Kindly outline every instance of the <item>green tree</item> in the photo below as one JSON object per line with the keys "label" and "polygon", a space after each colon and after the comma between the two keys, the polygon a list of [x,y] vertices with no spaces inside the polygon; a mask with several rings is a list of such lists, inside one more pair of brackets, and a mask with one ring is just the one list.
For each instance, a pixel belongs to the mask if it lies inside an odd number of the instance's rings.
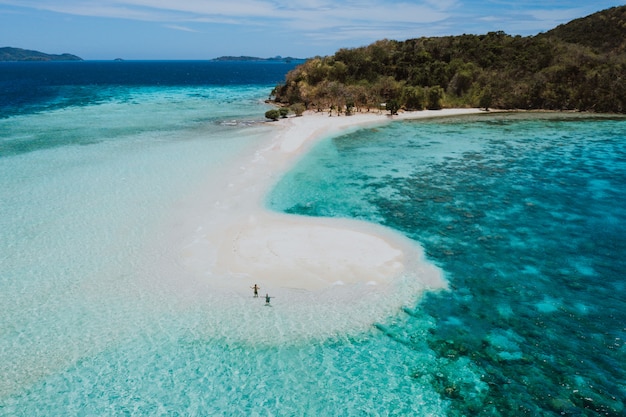
{"label": "green tree", "polygon": [[490,106],[491,106],[492,100],[492,95],[491,90],[490,88],[486,88],[482,93],[479,100],[479,108],[483,108],[487,111],[488,111]]}
{"label": "green tree", "polygon": [[274,121],[278,120],[280,118],[280,114],[279,110],[275,109],[273,109],[265,112],[265,117]]}
{"label": "green tree", "polygon": [[291,109],[297,117],[302,116],[302,115],[306,109],[305,105],[302,103],[296,103],[291,106]]}
{"label": "green tree", "polygon": [[427,97],[427,108],[430,110],[440,110],[442,107],[443,89],[438,85],[428,88]]}
{"label": "green tree", "polygon": [[361,111],[362,108],[367,108],[369,103],[368,102],[368,97],[369,91],[368,87],[362,84],[357,85],[353,85],[347,86],[348,95],[352,99],[353,103],[356,108],[356,111]]}
{"label": "green tree", "polygon": [[389,110],[390,114],[393,115],[397,115],[400,108],[400,105],[397,99],[392,99],[386,102],[386,109]]}
{"label": "green tree", "polygon": [[395,99],[399,98],[402,84],[394,79],[394,77],[390,76],[381,77],[378,81],[374,86],[379,96],[385,101],[387,101],[391,99]]}
{"label": "green tree", "polygon": [[425,101],[424,92],[422,88],[418,86],[405,86],[402,91],[402,100],[407,110],[423,110]]}

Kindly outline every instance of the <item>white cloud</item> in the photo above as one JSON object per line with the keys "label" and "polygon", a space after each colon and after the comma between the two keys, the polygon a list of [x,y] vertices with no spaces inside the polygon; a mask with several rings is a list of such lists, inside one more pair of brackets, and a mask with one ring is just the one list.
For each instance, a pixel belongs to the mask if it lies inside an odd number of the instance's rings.
{"label": "white cloud", "polygon": [[181,31],[196,33],[200,33],[200,32],[196,30],[185,26],[171,24],[167,24],[163,26],[170,29]]}
{"label": "white cloud", "polygon": [[274,7],[272,3],[263,1],[253,0],[224,1],[206,0],[180,0],[176,1],[166,0],[116,0],[121,6],[144,8],[163,11],[165,12],[182,13],[199,16],[218,16],[241,17],[265,17],[269,15]]}
{"label": "white cloud", "polygon": [[320,27],[327,27],[324,21],[341,21],[348,26],[352,21],[369,22],[402,22],[425,23],[445,19],[445,7],[455,4],[455,0],[425,0],[420,3],[364,0],[343,2],[334,2],[322,0],[290,1],[278,0],[274,1],[264,0],[225,1],[209,0],[179,0],[175,2],[170,0],[61,0],[53,2],[45,0],[0,0],[0,4],[10,5],[22,8],[29,8],[73,15],[166,22],[195,21],[223,21],[230,24],[237,23],[247,24],[252,19],[282,20],[294,27],[299,27],[299,23],[303,22],[310,26],[312,22],[317,22]]}
{"label": "white cloud", "polygon": [[536,20],[540,21],[555,22],[567,22],[580,17],[586,16],[588,11],[581,8],[560,8],[558,9],[539,9],[529,10],[525,12],[527,14],[531,16]]}
{"label": "white cloud", "polygon": [[298,38],[320,43],[361,44],[380,38],[403,39],[414,37],[447,35],[465,33],[485,33],[489,31],[501,30],[513,34],[533,34],[586,14],[585,8],[598,6],[575,4],[561,0],[550,2],[535,0],[522,1],[516,0],[273,0],[239,0],[235,1],[213,0],[0,0],[0,11],[3,5],[14,6],[10,9],[26,13],[29,9],[44,10],[61,14],[154,22],[174,30],[190,32],[198,31],[209,32],[208,25],[229,25],[237,31],[261,30],[290,37],[293,41]]}
{"label": "white cloud", "polygon": [[203,31],[203,25],[230,25],[237,31],[241,27],[248,31],[256,27],[294,39],[306,39],[314,43],[364,44],[380,38],[400,39],[425,35],[425,30],[450,18],[450,10],[457,7],[459,0],[347,0],[343,1],[329,0],[240,0],[234,1],[212,0],[10,0],[0,0],[0,5],[12,5],[22,10],[29,9],[44,10],[69,15],[109,18],[154,22],[173,30],[188,32]]}
{"label": "white cloud", "polygon": [[107,2],[77,1],[73,0],[56,2],[52,3],[41,0],[25,0],[21,1],[11,0],[0,0],[0,5],[3,4],[23,8],[27,8],[64,14],[82,16],[112,18],[121,18],[134,20],[151,21],[167,21],[172,18],[172,14],[156,9],[145,9],[137,8],[124,4],[118,4],[114,1]]}

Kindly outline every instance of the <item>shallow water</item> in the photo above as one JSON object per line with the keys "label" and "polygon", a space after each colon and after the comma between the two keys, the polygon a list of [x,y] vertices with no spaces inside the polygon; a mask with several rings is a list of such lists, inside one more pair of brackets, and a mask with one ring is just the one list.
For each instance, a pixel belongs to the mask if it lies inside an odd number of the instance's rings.
{"label": "shallow water", "polygon": [[[260,127],[231,127],[234,117],[253,122],[252,111],[259,111],[259,94],[266,89],[245,87],[237,90],[215,88],[198,98],[196,89],[123,89],[118,98],[105,103],[67,108],[1,119],[3,133],[0,163],[0,198],[1,260],[0,293],[2,335],[0,342],[2,378],[0,389],[2,395],[22,390],[42,377],[61,371],[76,361],[107,348],[149,324],[160,310],[150,304],[159,302],[159,285],[144,276],[152,271],[147,267],[163,256],[161,225],[179,199],[200,185],[208,175],[218,175],[223,163],[259,138]],[[225,104],[238,95],[246,105],[231,106],[227,126],[217,117]]]}
{"label": "shallow water", "polygon": [[[383,332],[393,338],[415,323],[433,322],[424,340],[404,336],[413,352],[420,352],[426,342],[436,359],[428,370],[415,373],[449,402],[448,415],[623,415],[626,377],[626,304],[623,299],[626,244],[626,195],[626,120],[554,115],[506,115],[430,121],[400,122],[343,136],[321,144],[277,186],[268,203],[277,210],[319,216],[356,217],[387,225],[422,243],[430,259],[444,269],[452,291],[429,294],[410,315]],[[470,379],[463,381],[447,367],[459,367],[473,371]]]}
{"label": "shallow water", "polygon": [[[160,76],[120,86],[105,77],[94,83],[46,86],[26,104],[6,106],[0,124],[0,416],[99,415],[391,415],[432,416],[479,415],[622,415],[625,380],[623,273],[624,234],[625,126],[624,119],[494,115],[426,121],[400,122],[323,141],[280,182],[268,198],[268,205],[276,210],[319,216],[352,217],[387,225],[422,243],[430,259],[445,271],[451,290],[431,293],[364,330],[316,336],[316,331],[370,306],[358,305],[307,311],[295,338],[282,318],[291,305],[277,298],[270,309],[259,299],[215,294],[209,286],[180,275],[167,233],[179,206],[200,197],[207,179],[219,177],[224,167],[273,133],[258,122],[267,107],[262,102],[272,85],[222,81],[218,84]],[[226,304],[240,307],[247,326],[222,311]],[[257,337],[244,337],[250,323],[264,323]]]}
{"label": "shallow water", "polygon": [[[336,308],[308,309],[299,321],[284,321],[292,307],[286,300],[272,300],[273,308],[264,307],[262,299],[215,293],[210,286],[181,274],[168,233],[184,202],[206,198],[201,194],[207,179],[219,177],[224,167],[264,141],[274,131],[258,122],[267,107],[262,103],[271,85],[171,85],[165,86],[93,85],[45,87],[53,92],[0,119],[0,248],[0,416],[101,415],[374,415],[401,414],[442,415],[447,404],[429,385],[416,383],[410,372],[417,367],[427,369],[434,357],[426,345],[420,355],[407,358],[407,348],[380,334],[385,325],[329,335],[320,330],[356,318],[364,304],[346,305],[339,295]],[[411,332],[426,333],[430,322],[411,323]],[[237,317],[228,315],[225,306],[241,310]],[[245,334],[257,322],[257,338]]]}

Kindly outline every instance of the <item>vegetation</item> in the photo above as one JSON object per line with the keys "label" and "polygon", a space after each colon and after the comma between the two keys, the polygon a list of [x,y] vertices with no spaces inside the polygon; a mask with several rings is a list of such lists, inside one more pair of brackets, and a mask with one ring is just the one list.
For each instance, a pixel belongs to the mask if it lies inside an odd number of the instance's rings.
{"label": "vegetation", "polygon": [[272,109],[265,112],[265,117],[273,121],[277,121],[280,118],[281,114],[279,110],[277,109]]}
{"label": "vegetation", "polygon": [[338,112],[367,111],[385,104],[392,113],[402,108],[410,110],[437,109],[444,107],[478,107],[482,108],[572,110],[619,113],[626,113],[626,6],[619,6],[560,26],[548,32],[531,37],[511,36],[503,32],[491,32],[487,34],[421,38],[403,41],[381,40],[364,47],[338,50],[333,56],[312,58],[288,73],[284,83],[277,86],[271,94],[275,102],[282,105],[302,104],[305,108],[320,110],[333,109]]}
{"label": "vegetation", "polygon": [[74,55],[69,54],[53,55],[44,53],[37,51],[8,47],[2,47],[0,50],[0,61],[81,61],[82,59]]}
{"label": "vegetation", "polygon": [[302,116],[302,115],[306,109],[302,103],[295,103],[295,104],[291,106],[291,110],[294,112],[296,116]]}
{"label": "vegetation", "polygon": [[287,117],[289,113],[289,108],[283,107],[282,107],[278,109],[280,117],[283,118],[287,118]]}

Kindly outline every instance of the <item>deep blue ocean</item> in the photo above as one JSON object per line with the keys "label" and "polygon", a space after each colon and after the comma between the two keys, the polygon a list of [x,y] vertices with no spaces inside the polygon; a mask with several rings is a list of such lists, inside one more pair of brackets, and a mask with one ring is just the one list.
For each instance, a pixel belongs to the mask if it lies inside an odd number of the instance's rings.
{"label": "deep blue ocean", "polygon": [[117,94],[116,87],[168,87],[274,85],[283,80],[285,73],[296,65],[289,63],[277,62],[183,61],[82,61],[78,62],[0,62],[0,117],[72,106],[88,105],[112,99]]}
{"label": "deep blue ocean", "polygon": [[150,266],[167,257],[167,247],[144,244],[164,237],[157,232],[175,206],[201,188],[205,177],[219,176],[223,163],[272,133],[261,122],[268,105],[263,102],[293,64],[237,62],[88,62],[0,64],[0,416],[122,415],[273,416],[626,416],[626,232],[626,118],[603,115],[544,113],[488,113],[472,116],[389,123],[322,140],[285,175],[266,199],[273,210],[304,215],[355,218],[387,226],[422,244],[429,260],[442,269],[450,289],[429,293],[364,332],[311,341],[255,345],[228,336],[239,328],[226,317],[206,323],[211,314],[199,307],[188,307],[142,277],[154,272]]}

